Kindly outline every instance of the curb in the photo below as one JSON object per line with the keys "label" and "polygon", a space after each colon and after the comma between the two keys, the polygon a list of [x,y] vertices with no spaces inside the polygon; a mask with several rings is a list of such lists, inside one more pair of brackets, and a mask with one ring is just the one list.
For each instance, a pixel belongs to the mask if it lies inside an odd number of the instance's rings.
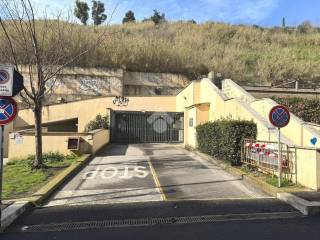
{"label": "curb", "polygon": [[82,167],[91,160],[92,154],[84,154],[75,162],[61,172],[52,179],[44,186],[34,194],[27,198],[17,199],[14,203],[3,210],[1,220],[1,232],[7,227],[22,214],[27,210],[28,210],[35,206],[39,205],[49,198],[48,197],[68,179],[74,174]]}
{"label": "curb", "polygon": [[72,164],[67,168],[61,172],[50,181],[48,183],[35,193],[29,198],[27,198],[29,202],[36,206],[41,204],[59,187],[68,179],[79,169],[84,165],[91,160],[91,154],[84,154],[84,155],[80,157],[77,161]]}
{"label": "curb", "polygon": [[277,196],[278,199],[283,201],[289,204],[300,211],[301,212],[305,215],[316,215],[320,214],[320,202],[307,201],[307,200],[301,198],[294,195],[290,193],[278,193]]}
{"label": "curb", "polygon": [[30,203],[27,201],[17,201],[6,208],[2,211],[1,218],[1,225],[0,232],[1,232],[6,228],[16,219],[22,214],[29,208],[31,207]]}

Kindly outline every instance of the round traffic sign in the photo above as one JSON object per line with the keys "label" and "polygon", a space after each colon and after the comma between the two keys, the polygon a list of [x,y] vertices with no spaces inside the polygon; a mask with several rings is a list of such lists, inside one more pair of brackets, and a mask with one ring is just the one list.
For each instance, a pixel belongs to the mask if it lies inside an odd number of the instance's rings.
{"label": "round traffic sign", "polygon": [[270,122],[276,127],[281,128],[287,126],[290,120],[290,114],[289,110],[285,107],[281,105],[277,105],[270,110],[269,117]]}
{"label": "round traffic sign", "polygon": [[0,97],[0,125],[5,125],[9,123],[14,120],[16,116],[18,111],[17,106],[17,104],[15,100],[9,97]]}
{"label": "round traffic sign", "polygon": [[10,79],[10,77],[9,73],[5,70],[1,69],[0,72],[0,84],[4,84],[8,82]]}

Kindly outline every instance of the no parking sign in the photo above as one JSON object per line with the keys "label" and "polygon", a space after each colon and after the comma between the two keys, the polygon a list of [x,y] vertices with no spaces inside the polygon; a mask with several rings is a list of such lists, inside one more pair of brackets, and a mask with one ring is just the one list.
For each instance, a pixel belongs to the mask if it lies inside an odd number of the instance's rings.
{"label": "no parking sign", "polygon": [[278,174],[279,172],[278,181],[278,187],[281,187],[282,163],[281,165],[282,159],[281,139],[280,129],[288,125],[290,121],[290,114],[289,110],[285,107],[281,105],[277,105],[272,108],[269,113],[269,119],[271,124],[278,128]]}
{"label": "no parking sign", "polygon": [[281,105],[277,105],[270,110],[269,117],[270,122],[276,127],[278,128],[282,128],[288,125],[288,124],[290,120],[290,114],[289,110],[285,107]]}
{"label": "no parking sign", "polygon": [[5,125],[9,123],[14,120],[16,116],[18,111],[17,108],[17,104],[15,100],[9,97],[0,97],[0,125]]}

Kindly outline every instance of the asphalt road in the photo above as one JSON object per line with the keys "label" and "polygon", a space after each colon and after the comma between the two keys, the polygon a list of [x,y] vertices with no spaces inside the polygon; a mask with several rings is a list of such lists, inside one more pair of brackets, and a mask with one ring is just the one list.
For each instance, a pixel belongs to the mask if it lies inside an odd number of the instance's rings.
{"label": "asphalt road", "polygon": [[181,201],[169,201],[138,203],[95,205],[81,205],[38,208],[22,217],[10,228],[0,236],[1,239],[22,239],[26,240],[49,239],[126,239],[201,239],[290,239],[319,239],[320,217],[304,217],[289,206],[274,199],[243,199],[239,200]]}
{"label": "asphalt road", "polygon": [[178,144],[141,144],[119,145],[110,145],[102,151],[81,171],[59,191],[49,201],[45,206],[92,204],[109,204],[131,202],[142,202],[168,200],[197,199],[203,200],[225,198],[258,198],[267,196],[261,192],[248,186],[240,179],[229,174],[215,165],[196,157],[191,157],[189,152],[184,149]]}
{"label": "asphalt road", "polygon": [[130,239],[134,239],[145,240],[150,239],[157,240],[170,239],[193,240],[201,239],[231,240],[237,239],[238,240],[275,240],[282,239],[299,240],[303,239],[314,240],[319,240],[320,218],[297,218],[293,219],[265,220],[241,221],[220,222],[214,224],[208,223],[202,223],[182,225],[159,225],[150,227],[124,228],[102,229],[80,230],[57,232],[27,233],[22,235],[10,233],[6,233],[1,236],[2,239],[44,240],[42,239],[50,240],[59,239],[64,240],[76,239],[80,240],[95,239],[115,239],[119,240]]}
{"label": "asphalt road", "polygon": [[43,207],[39,207],[21,216],[5,233],[1,234],[0,239],[74,239],[227,239],[320,239],[320,217],[306,218],[290,206],[266,195],[258,190],[251,187],[241,180],[227,173],[217,166],[192,155],[179,145],[163,144],[139,144],[137,145],[111,145],[105,149],[54,195]]}

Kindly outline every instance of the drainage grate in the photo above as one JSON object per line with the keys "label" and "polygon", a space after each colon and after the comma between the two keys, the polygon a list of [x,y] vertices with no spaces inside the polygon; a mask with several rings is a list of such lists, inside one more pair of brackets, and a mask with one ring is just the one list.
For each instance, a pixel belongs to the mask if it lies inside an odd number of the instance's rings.
{"label": "drainage grate", "polygon": [[156,225],[175,224],[181,224],[204,223],[210,223],[227,221],[250,220],[277,219],[289,218],[302,217],[301,213],[297,212],[277,212],[273,213],[266,213],[244,214],[216,215],[193,216],[183,217],[174,217],[154,218],[134,219],[112,220],[97,221],[77,222],[53,223],[52,224],[36,225],[24,226],[20,228],[20,231],[27,232],[46,232],[65,231],[76,230],[93,229],[112,228],[131,227],[152,226]]}

